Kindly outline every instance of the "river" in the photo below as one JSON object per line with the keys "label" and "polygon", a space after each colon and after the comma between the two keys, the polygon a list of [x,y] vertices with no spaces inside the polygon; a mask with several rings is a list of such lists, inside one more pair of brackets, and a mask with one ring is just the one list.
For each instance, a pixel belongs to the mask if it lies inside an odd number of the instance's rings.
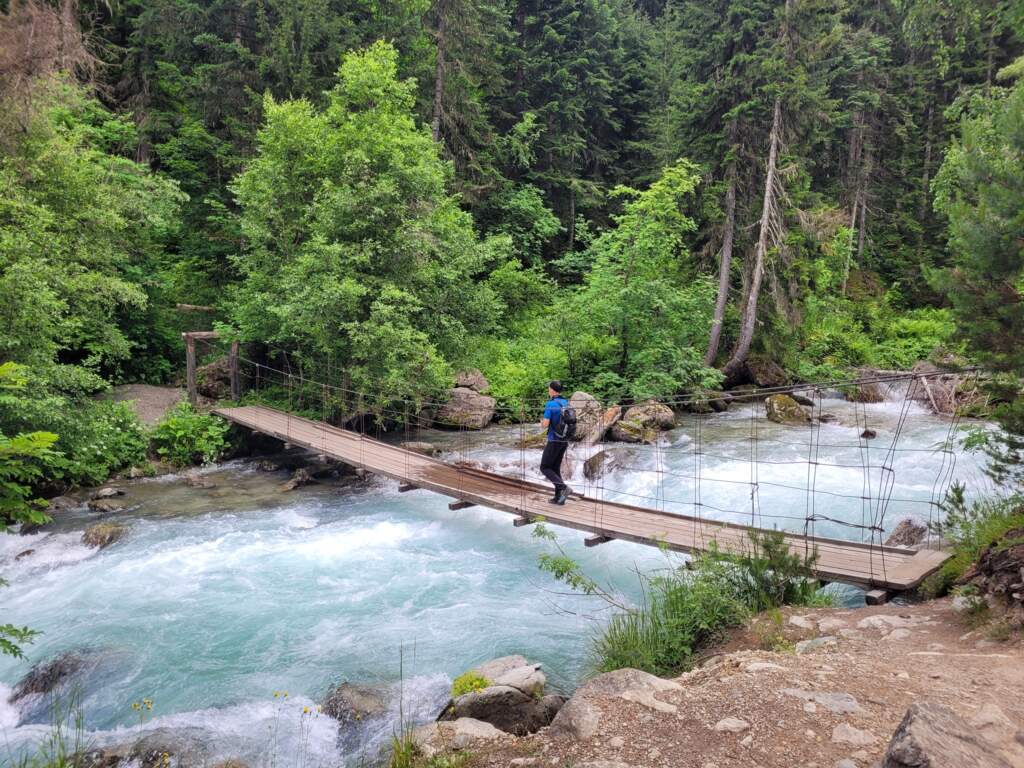
{"label": "river", "polygon": [[[238,757],[254,765],[337,765],[376,751],[396,726],[400,701],[406,720],[427,720],[443,705],[452,677],[488,658],[516,652],[543,663],[552,686],[568,691],[588,670],[588,640],[606,614],[599,605],[570,595],[537,569],[537,557],[551,546],[510,523],[509,515],[477,507],[451,512],[446,499],[422,490],[400,494],[395,482],[376,479],[357,484],[317,485],[284,494],[277,489],[287,474],[263,472],[242,461],[202,470],[215,488],[195,488],[174,477],[137,481],[128,487],[128,510],[116,516],[130,527],[123,540],[99,552],[80,543],[82,529],[100,516],[85,509],[66,514],[46,532],[0,536],[0,576],[11,584],[0,591],[0,620],[43,631],[22,661],[0,656],[0,765],[49,733],[46,703],[32,697],[9,704],[10,690],[34,663],[76,650],[88,663],[74,679],[90,744],[122,743],[144,731],[183,730],[206,745],[212,758]],[[823,406],[839,420],[815,430],[769,424],[748,406],[700,419],[700,498],[705,516],[750,522],[752,478],[757,481],[761,524],[801,530],[807,512],[860,524],[878,503],[836,494],[877,496],[883,470],[863,472],[866,443],[872,464],[882,464],[902,413],[900,402],[861,406],[830,399]],[[616,449],[627,468],[614,470],[596,486],[583,481],[577,461],[576,490],[692,514],[697,417],[689,416],[656,447]],[[940,473],[942,458],[935,450],[949,437],[949,423],[912,405],[891,463],[895,480],[884,524],[889,530],[905,515],[927,516],[938,485],[954,477],[985,493],[981,456],[957,453],[953,474]],[[635,597],[636,571],[666,567],[666,557],[655,549],[619,542],[585,550],[580,533],[556,529],[563,546],[593,577]],[[337,723],[325,715],[307,714],[332,683],[345,680],[391,687],[393,716],[366,724],[340,740]],[[518,427],[493,427],[472,440],[453,432],[421,435],[460,455],[509,472],[519,469]],[[817,534],[860,539],[862,530],[821,519]],[[757,428],[759,466],[751,478],[751,427]],[[859,441],[865,411],[876,439]],[[131,703],[151,698],[153,712],[136,713]],[[810,476],[817,491],[811,511],[804,489]],[[535,477],[539,452],[531,452],[529,474]],[[809,450],[817,463],[809,473]],[[847,589],[840,599],[858,599]]]}

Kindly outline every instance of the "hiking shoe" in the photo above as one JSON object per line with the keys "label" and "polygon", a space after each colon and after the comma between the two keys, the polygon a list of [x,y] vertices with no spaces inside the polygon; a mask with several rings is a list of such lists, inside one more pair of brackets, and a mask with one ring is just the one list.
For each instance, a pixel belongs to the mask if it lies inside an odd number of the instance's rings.
{"label": "hiking shoe", "polygon": [[560,502],[559,501],[560,495],[556,492],[554,496],[548,500],[550,504],[551,503],[554,504],[559,504]]}
{"label": "hiking shoe", "polygon": [[564,505],[569,497],[570,493],[569,489],[565,488],[560,491],[556,496],[554,503],[558,505]]}

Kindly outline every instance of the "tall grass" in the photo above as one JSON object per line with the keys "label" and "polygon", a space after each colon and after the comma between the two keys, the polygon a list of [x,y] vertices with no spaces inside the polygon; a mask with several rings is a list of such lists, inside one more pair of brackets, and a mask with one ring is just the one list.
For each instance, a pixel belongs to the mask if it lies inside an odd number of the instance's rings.
{"label": "tall grass", "polygon": [[830,604],[830,598],[820,591],[818,582],[810,577],[816,552],[804,557],[791,553],[781,533],[752,534],[748,551],[738,555],[712,551],[698,558],[687,567],[671,569],[667,574],[642,577],[644,592],[640,605],[617,613],[592,641],[593,667],[602,672],[627,667],[637,668],[658,675],[674,675],[692,668],[700,652],[720,641],[729,629],[744,624],[753,614],[784,605]]}

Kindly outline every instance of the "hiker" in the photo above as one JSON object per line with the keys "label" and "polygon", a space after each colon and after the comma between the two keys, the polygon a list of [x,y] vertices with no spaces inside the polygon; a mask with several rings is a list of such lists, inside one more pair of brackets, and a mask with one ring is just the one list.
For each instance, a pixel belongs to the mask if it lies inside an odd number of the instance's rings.
{"label": "hiker", "polygon": [[548,391],[549,399],[546,403],[541,426],[547,429],[547,439],[540,466],[541,472],[554,486],[554,495],[549,501],[554,504],[564,505],[569,495],[569,489],[560,474],[561,464],[570,440],[574,435],[576,424],[576,417],[574,409],[570,407],[568,402],[562,395],[563,386],[559,380],[550,381]]}

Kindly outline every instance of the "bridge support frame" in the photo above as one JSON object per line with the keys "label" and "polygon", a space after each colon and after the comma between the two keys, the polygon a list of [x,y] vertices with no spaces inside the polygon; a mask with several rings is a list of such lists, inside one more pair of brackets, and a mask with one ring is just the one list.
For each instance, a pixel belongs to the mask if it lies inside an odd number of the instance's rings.
{"label": "bridge support frame", "polygon": [[[189,402],[194,406],[198,403],[197,363],[195,343],[197,339],[217,339],[221,335],[216,331],[192,331],[181,333],[186,347],[186,385]],[[240,398],[239,353],[239,344],[238,340],[232,340],[228,357],[228,362],[231,399],[237,403]]]}

